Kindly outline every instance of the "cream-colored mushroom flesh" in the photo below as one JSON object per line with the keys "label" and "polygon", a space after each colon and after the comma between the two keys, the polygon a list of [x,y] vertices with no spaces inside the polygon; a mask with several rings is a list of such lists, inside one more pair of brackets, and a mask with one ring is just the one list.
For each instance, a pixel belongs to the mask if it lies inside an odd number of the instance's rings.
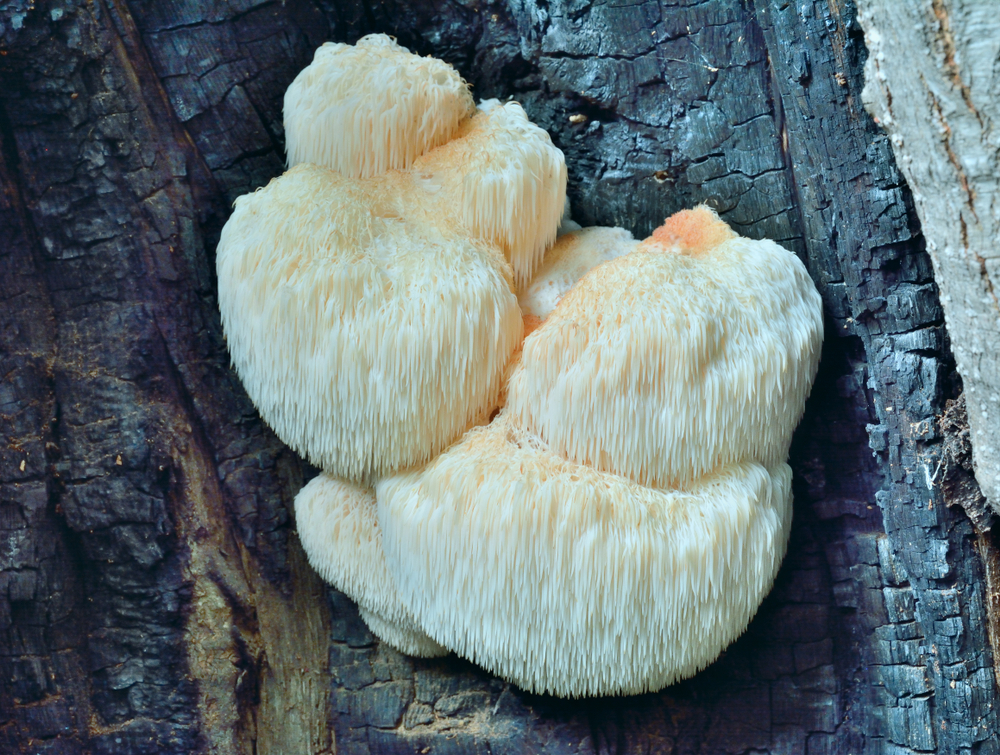
{"label": "cream-colored mushroom flesh", "polygon": [[584,275],[599,264],[609,261],[635,250],[639,244],[627,230],[621,228],[601,227],[589,227],[569,231],[559,237],[555,244],[545,255],[542,263],[529,284],[519,295],[519,304],[524,315],[533,316],[542,321],[553,311],[558,303]]}
{"label": "cream-colored mushroom flesh", "polygon": [[419,627],[412,623],[403,623],[386,620],[383,616],[367,609],[364,605],[358,604],[359,615],[371,632],[383,642],[404,654],[416,657],[427,658],[442,657],[449,654],[449,650],[430,639]]}
{"label": "cream-colored mushroom flesh", "polygon": [[561,300],[542,325],[524,340],[521,365],[508,384],[507,404],[522,426],[534,432],[565,458],[656,487],[688,486],[702,476],[737,461],[755,460],[770,468],[786,459],[793,430],[800,419],[818,364],[823,331],[821,300],[800,259],[772,242],[738,238],[709,209],[680,214],[634,251],[590,270]]}
{"label": "cream-colored mushroom flesh", "polygon": [[234,365],[248,393],[264,419],[284,442],[328,473],[354,481],[376,477],[432,458],[473,424],[484,421],[495,406],[508,360],[521,340],[522,320],[511,286],[511,270],[499,250],[453,230],[419,202],[406,175],[393,172],[373,180],[351,180],[315,165],[301,164],[253,194],[240,197],[220,239],[217,260],[221,316]]}
{"label": "cream-colored mushroom flesh", "polygon": [[455,212],[462,224],[478,237],[503,249],[514,270],[515,282],[519,288],[527,285],[545,253],[555,240],[564,209],[567,175],[564,157],[544,130],[531,123],[519,103],[490,100],[482,103],[476,115],[462,125],[452,140],[415,161],[412,170],[417,180],[428,193],[437,195],[443,211]]}
{"label": "cream-colored mushroom flesh", "polygon": [[310,563],[323,579],[345,594],[359,605],[361,616],[374,634],[402,652],[423,657],[433,657],[447,654],[447,650],[430,639],[415,624],[412,616],[399,599],[395,583],[385,564],[376,512],[376,501],[373,489],[321,474],[308,483],[296,496],[294,504],[296,523],[300,541]]}
{"label": "cream-colored mushroom flesh", "polygon": [[563,459],[503,412],[489,427],[475,429],[422,470],[393,476],[377,483],[378,514],[386,559],[403,598],[425,632],[436,641],[526,690],[565,696],[628,694],[657,690],[706,666],[743,631],[771,586],[784,552],[791,517],[790,468],[781,461],[769,467],[750,461],[726,466],[679,491],[658,490]]}
{"label": "cream-colored mushroom flesh", "polygon": [[325,166],[351,177],[370,177],[392,169],[407,169],[417,157],[451,139],[462,121],[474,111],[474,103],[465,82],[451,66],[434,58],[416,56],[384,34],[365,36],[354,45],[327,43],[318,48],[311,64],[301,71],[286,91],[284,102],[284,124],[289,168],[304,162]]}

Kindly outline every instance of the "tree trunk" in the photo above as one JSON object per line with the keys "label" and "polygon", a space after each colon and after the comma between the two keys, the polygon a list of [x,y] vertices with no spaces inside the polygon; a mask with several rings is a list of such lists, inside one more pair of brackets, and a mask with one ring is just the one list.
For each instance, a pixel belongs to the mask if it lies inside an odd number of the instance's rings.
{"label": "tree trunk", "polygon": [[883,0],[863,0],[861,18],[872,53],[867,63],[865,98],[869,110],[888,131],[896,159],[914,193],[915,203],[931,256],[956,359],[970,408],[968,414],[977,479],[995,511],[1000,511],[1000,257],[1000,135],[995,131],[1000,117],[1000,14],[995,4],[964,0],[922,0],[901,5]]}
{"label": "tree trunk", "polygon": [[[998,693],[990,636],[996,636],[998,551],[968,461],[957,376],[924,238],[888,141],[861,106],[863,38],[851,0],[734,0],[617,4],[533,0],[204,2],[193,0],[11,0],[0,5],[0,416],[6,438],[0,452],[0,751],[14,753],[520,753],[998,753]],[[292,498],[311,472],[259,420],[229,367],[215,300],[214,248],[233,199],[283,171],[281,100],[285,88],[323,40],[348,41],[377,30],[456,65],[478,98],[514,96],[566,154],[574,216],[581,224],[622,225],[641,238],[673,211],[707,201],[743,235],[773,238],[803,257],[825,300],[827,331],[822,368],[792,449],[796,521],[778,582],[745,635],[705,672],[654,695],[574,701],[525,694],[460,659],[414,660],[376,643],[344,596],[325,588],[306,564],[295,533]]]}

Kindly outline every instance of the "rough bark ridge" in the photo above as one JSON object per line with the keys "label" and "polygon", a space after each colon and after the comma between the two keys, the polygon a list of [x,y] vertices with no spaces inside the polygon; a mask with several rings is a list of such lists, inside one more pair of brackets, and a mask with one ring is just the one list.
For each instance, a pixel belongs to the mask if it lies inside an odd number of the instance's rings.
{"label": "rough bark ridge", "polygon": [[[0,12],[0,302],[0,421],[7,439],[0,452],[0,751],[53,753],[364,752],[997,753],[997,703],[982,552],[996,554],[959,508],[949,508],[936,471],[947,453],[936,417],[958,392],[930,263],[888,141],[859,106],[865,52],[852,4],[830,0],[599,3],[525,0],[416,3],[99,0],[62,3],[13,0]],[[415,662],[375,643],[344,596],[324,590],[302,561],[290,518],[290,502],[308,470],[263,427],[228,367],[214,299],[214,246],[232,200],[282,172],[281,96],[323,40],[351,41],[376,30],[453,63],[483,97],[514,95],[567,155],[576,220],[625,226],[641,237],[674,210],[707,200],[744,234],[775,238],[804,257],[825,298],[829,326],[821,373],[793,450],[797,510],[790,550],[774,591],[744,637],[705,673],[656,695],[610,700],[564,701],[524,694],[456,658]]]}
{"label": "rough bark ridge", "polygon": [[34,751],[43,744],[70,752],[250,752],[253,742],[308,742],[314,752],[330,748],[325,722],[327,619],[318,582],[287,544],[288,503],[301,481],[300,463],[263,428],[228,368],[218,324],[208,235],[219,226],[214,213],[223,205],[211,174],[165,97],[129,8],[87,2],[14,11],[4,19],[3,95],[4,279],[4,420],[9,441],[2,455],[3,587],[0,600],[2,664],[0,751]]}
{"label": "rough bark ridge", "polygon": [[861,19],[871,53],[866,66],[865,105],[889,133],[895,157],[914,194],[915,203],[934,266],[957,364],[964,383],[977,479],[995,510],[1000,511],[1000,288],[1000,131],[1000,15],[992,4],[958,0],[927,0],[902,4],[882,0],[863,0]]}

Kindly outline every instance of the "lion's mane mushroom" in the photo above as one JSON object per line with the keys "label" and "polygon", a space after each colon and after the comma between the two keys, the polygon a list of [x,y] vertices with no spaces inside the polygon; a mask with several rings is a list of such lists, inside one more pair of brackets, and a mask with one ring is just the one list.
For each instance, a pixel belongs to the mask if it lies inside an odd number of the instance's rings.
{"label": "lion's mane mushroom", "polygon": [[[354,46],[326,45],[287,92],[285,113],[291,171],[238,202],[219,243],[220,306],[234,364],[262,416],[283,440],[324,470],[296,498],[296,518],[307,555],[322,576],[356,600],[371,630],[404,652],[432,656],[453,649],[527,689],[571,696],[656,690],[705,666],[744,629],[775,577],[785,546],[792,511],[787,449],[816,370],[823,327],[819,299],[799,260],[773,243],[741,239],[706,208],[677,214],[640,245],[621,229],[585,229],[569,235],[544,266],[541,255],[554,241],[565,205],[566,168],[561,154],[515,103],[485,102],[475,111],[466,85],[448,65],[412,55],[384,36],[371,36]],[[521,345],[522,323],[514,288],[529,319],[544,321]],[[491,425],[479,427],[496,407],[509,374],[507,405]]]}
{"label": "lion's mane mushroom", "polygon": [[494,411],[522,334],[522,321],[513,291],[515,280],[526,281],[556,234],[565,201],[566,170],[563,156],[515,103],[486,102],[477,111],[462,79],[444,62],[414,56],[384,35],[371,35],[354,46],[324,45],[285,93],[285,123],[290,171],[256,193],[240,198],[220,240],[217,259],[220,307],[234,365],[262,417],[287,444],[325,471],[296,498],[297,521],[307,556],[324,577],[356,600],[371,630],[404,652],[432,656],[443,649],[421,633],[395,595],[395,586],[384,566],[371,492],[362,485],[411,465],[424,463]]}
{"label": "lion's mane mushroom", "polygon": [[791,517],[790,468],[782,463],[770,468],[751,462],[729,465],[680,491],[656,489],[564,459],[504,412],[487,427],[471,430],[460,442],[419,471],[389,477],[376,485],[385,556],[403,599],[431,639],[527,690],[565,696],[632,694],[660,689],[703,668],[742,632],[771,585],[783,556]]}
{"label": "lion's mane mushroom", "polygon": [[286,91],[284,102],[284,121],[289,168],[303,162],[326,166],[351,177],[370,177],[394,169],[408,169],[416,158],[452,138],[462,121],[474,112],[474,104],[467,85],[450,65],[434,58],[416,56],[382,33],[363,37],[354,45],[327,43],[318,48],[311,64],[302,70]]}
{"label": "lion's mane mushroom", "polygon": [[558,303],[585,274],[598,265],[633,251],[639,244],[627,230],[621,228],[601,227],[590,227],[572,230],[559,237],[556,243],[545,255],[544,260],[527,287],[519,293],[519,304],[525,317],[532,317],[542,322],[553,311]]}
{"label": "lion's mane mushroom", "polygon": [[463,124],[453,139],[415,161],[412,171],[426,191],[437,195],[442,212],[455,212],[456,220],[478,237],[501,247],[513,267],[516,285],[520,288],[528,283],[546,251],[554,242],[565,209],[567,175],[564,155],[552,143],[548,133],[532,123],[518,103],[488,100],[481,103],[476,115]]}
{"label": "lion's mane mushroom", "polygon": [[328,167],[352,178],[369,178],[396,170],[410,170],[429,194],[438,194],[437,205],[442,217],[462,225],[476,237],[500,247],[512,264],[517,285],[526,285],[546,249],[554,242],[565,203],[566,169],[563,153],[553,146],[548,134],[530,122],[519,103],[488,100],[475,107],[467,86],[455,70],[443,61],[416,56],[382,33],[363,37],[355,46],[329,43],[319,47],[311,64],[301,71],[285,93],[284,118],[289,168],[304,162]]}
{"label": "lion's mane mushroom", "polygon": [[510,383],[507,408],[488,427],[475,429],[427,466],[379,481],[376,490],[386,563],[418,624],[431,638],[527,689],[565,696],[634,693],[658,689],[707,665],[744,630],[773,581],[785,549],[791,514],[791,472],[784,459],[816,370],[822,333],[821,303],[798,258],[773,244],[737,238],[711,211],[700,209],[674,217],[637,249],[598,266],[584,276],[527,339]]}
{"label": "lion's mane mushroom", "polygon": [[513,291],[510,268],[499,250],[439,221],[433,210],[408,200],[406,179],[393,172],[383,179],[353,180],[318,166],[303,163],[254,193],[240,198],[219,242],[217,261],[221,313],[234,366],[263,418],[287,444],[328,473],[354,481],[373,478],[429,459],[483,418],[495,407],[507,361],[521,340],[522,320]]}
{"label": "lion's mane mushroom", "polygon": [[786,460],[793,430],[798,423],[818,365],[823,328],[821,300],[801,261],[772,241],[755,241],[737,236],[710,210],[703,207],[677,214],[634,251],[595,268],[565,295],[540,329],[524,340],[522,366],[508,386],[508,405],[521,424],[537,433],[553,450],[571,460],[657,487],[683,486],[727,464],[750,458],[769,467]]}
{"label": "lion's mane mushroom", "polygon": [[433,657],[447,654],[447,650],[427,637],[414,623],[412,615],[399,599],[394,581],[385,565],[376,513],[375,493],[370,487],[350,483],[322,473],[308,483],[297,495],[295,501],[295,518],[300,540],[312,566],[325,581],[334,585],[358,604],[362,618],[375,634],[401,652],[422,657]]}

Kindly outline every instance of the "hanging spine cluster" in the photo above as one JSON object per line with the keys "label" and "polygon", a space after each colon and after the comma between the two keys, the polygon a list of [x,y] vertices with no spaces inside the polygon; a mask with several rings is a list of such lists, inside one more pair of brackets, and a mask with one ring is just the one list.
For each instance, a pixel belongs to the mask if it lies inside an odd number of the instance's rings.
{"label": "hanging spine cluster", "polygon": [[742,239],[705,207],[677,214],[642,243],[622,229],[582,228],[555,240],[567,200],[564,156],[516,103],[484,102],[476,110],[465,83],[449,65],[415,55],[378,34],[349,45],[324,45],[285,94],[289,172],[238,201],[218,247],[219,303],[234,365],[261,415],[284,441],[323,470],[296,497],[296,521],[304,550],[320,575],[358,602],[361,616],[376,635],[403,652],[427,657],[455,651],[527,690],[569,696],[635,693],[659,689],[706,666],[743,631],[772,584],[786,546],[791,517],[789,445],[817,369],[822,333],[821,302],[800,260],[771,242]]}
{"label": "hanging spine cluster", "polygon": [[312,64],[304,69],[287,89],[284,101],[286,145],[289,169],[300,163],[322,164],[352,178],[367,178],[393,170],[407,170],[420,155],[447,142],[475,108],[469,89],[452,67],[440,60],[412,55],[385,35],[369,35],[354,45],[326,43],[317,50]]}

